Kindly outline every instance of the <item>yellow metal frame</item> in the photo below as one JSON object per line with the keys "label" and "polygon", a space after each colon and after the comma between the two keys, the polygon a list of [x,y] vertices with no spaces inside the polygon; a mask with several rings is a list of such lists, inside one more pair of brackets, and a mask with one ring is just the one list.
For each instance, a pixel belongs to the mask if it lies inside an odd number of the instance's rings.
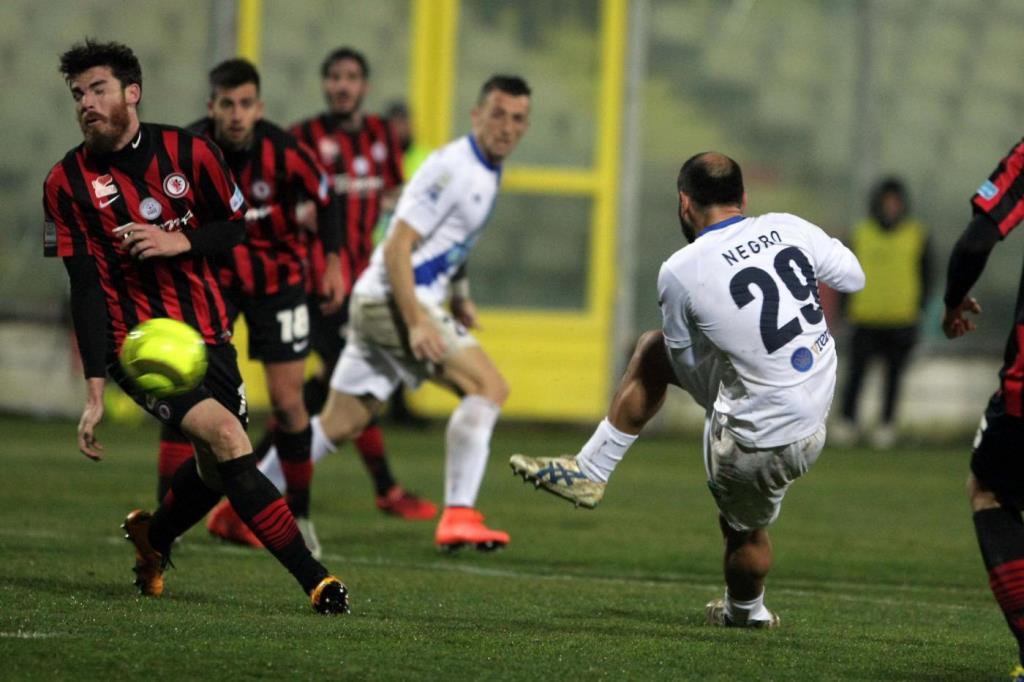
{"label": "yellow metal frame", "polygon": [[[476,335],[512,385],[511,396],[505,408],[505,415],[534,419],[592,419],[604,413],[609,395],[615,295],[615,252],[619,155],[627,16],[626,0],[602,0],[600,28],[600,86],[594,114],[598,124],[594,167],[579,168],[509,165],[503,176],[502,192],[590,197],[593,203],[590,251],[588,255],[585,306],[578,313],[500,308],[482,309],[480,316],[485,329]],[[416,129],[429,131],[422,137],[427,145],[438,146],[452,138],[451,117],[458,6],[457,0],[413,0],[412,97]],[[438,389],[429,386],[412,397],[413,406],[428,413],[441,414],[451,409],[454,399]]]}
{"label": "yellow metal frame", "polygon": [[[594,167],[588,168],[509,165],[503,176],[503,192],[589,197],[593,204],[584,309],[571,312],[492,308],[480,311],[484,330],[477,335],[513,388],[504,414],[533,419],[592,419],[603,413],[609,393],[615,295],[615,255],[620,130],[622,117],[627,0],[601,0],[599,92],[594,114],[598,124]],[[414,127],[422,143],[431,149],[449,141],[453,133],[453,99],[458,41],[459,0],[410,0],[412,15],[411,33],[410,96]],[[262,37],[262,0],[237,0],[237,53],[258,64]],[[415,408],[434,414],[447,414],[455,400],[441,390],[428,386],[411,399]],[[265,407],[267,402],[261,366],[243,359],[242,366],[252,407]],[[246,328],[240,323],[235,330],[240,357],[245,358]]]}

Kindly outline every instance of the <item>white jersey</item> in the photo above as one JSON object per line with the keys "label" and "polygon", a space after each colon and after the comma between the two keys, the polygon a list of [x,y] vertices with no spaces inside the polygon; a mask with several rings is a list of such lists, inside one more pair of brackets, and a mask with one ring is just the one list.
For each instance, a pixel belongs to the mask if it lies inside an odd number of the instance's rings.
{"label": "white jersey", "polygon": [[[404,221],[422,237],[412,253],[412,264],[417,298],[425,304],[440,305],[447,299],[450,278],[463,262],[487,222],[499,189],[501,169],[485,160],[472,135],[466,135],[431,153],[403,190],[389,228],[390,233],[398,219]],[[376,298],[386,298],[391,290],[384,261],[383,242],[375,250],[367,268],[358,279],[353,290],[355,294]]]}
{"label": "white jersey", "polygon": [[658,283],[664,335],[674,369],[682,384],[707,409],[711,407],[726,419],[725,426],[739,443],[755,448],[772,448],[792,443],[814,434],[824,422],[834,395],[837,363],[835,345],[825,322],[816,285],[820,281],[843,293],[861,290],[866,278],[853,252],[816,226],[793,215],[778,213],[749,218],[738,216],[708,227],[693,243],[679,250],[661,266]]}

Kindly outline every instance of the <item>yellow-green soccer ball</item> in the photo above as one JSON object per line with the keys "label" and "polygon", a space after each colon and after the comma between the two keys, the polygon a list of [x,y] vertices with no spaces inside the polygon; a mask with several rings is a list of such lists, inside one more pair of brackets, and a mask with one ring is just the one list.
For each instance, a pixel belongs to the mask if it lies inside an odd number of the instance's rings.
{"label": "yellow-green soccer ball", "polygon": [[182,322],[168,318],[153,318],[140,324],[130,331],[121,348],[119,359],[122,368],[140,389],[152,396],[162,398],[185,393],[197,387],[205,375],[207,367],[206,346],[200,334],[192,327]]}

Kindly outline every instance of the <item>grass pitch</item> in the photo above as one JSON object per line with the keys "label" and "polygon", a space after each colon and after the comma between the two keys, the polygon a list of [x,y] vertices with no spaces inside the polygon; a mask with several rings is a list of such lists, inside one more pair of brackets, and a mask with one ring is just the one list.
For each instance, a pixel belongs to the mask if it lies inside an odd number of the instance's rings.
{"label": "grass pitch", "polygon": [[[792,488],[773,532],[777,562],[768,583],[767,604],[782,615],[782,627],[774,632],[713,629],[702,624],[704,603],[722,593],[720,542],[713,502],[705,487],[696,437],[641,439],[619,469],[599,509],[586,512],[524,485],[507,468],[510,453],[549,454],[574,450],[588,434],[574,429],[528,429],[500,424],[479,503],[491,523],[512,533],[512,544],[503,553],[440,555],[432,547],[433,522],[405,522],[382,516],[374,507],[369,481],[350,448],[327,460],[316,472],[312,506],[328,566],[348,583],[353,597],[353,614],[331,619],[312,614],[300,589],[268,554],[220,544],[198,527],[176,548],[164,598],[139,598],[130,582],[131,550],[117,528],[128,509],[153,506],[157,431],[153,426],[100,428],[107,459],[96,465],[76,453],[73,423],[5,419],[0,467],[0,670],[4,679],[364,678],[369,679],[759,679],[966,680],[1005,679],[1017,651],[986,584],[963,491],[968,448],[903,448],[890,453],[828,447],[812,472]],[[443,432],[390,430],[385,433],[394,468],[407,487],[439,501],[443,467]]]}

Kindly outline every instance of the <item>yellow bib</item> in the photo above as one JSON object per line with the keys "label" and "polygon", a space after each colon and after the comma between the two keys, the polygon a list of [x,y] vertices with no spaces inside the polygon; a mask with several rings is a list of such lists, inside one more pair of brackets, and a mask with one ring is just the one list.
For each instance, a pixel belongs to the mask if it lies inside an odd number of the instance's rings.
{"label": "yellow bib", "polygon": [[866,276],[866,283],[863,290],[852,295],[849,308],[849,319],[855,324],[870,326],[913,326],[918,320],[921,291],[920,265],[926,240],[923,227],[919,221],[912,219],[903,220],[891,230],[884,230],[875,220],[864,219],[854,227],[852,248],[860,261]]}

